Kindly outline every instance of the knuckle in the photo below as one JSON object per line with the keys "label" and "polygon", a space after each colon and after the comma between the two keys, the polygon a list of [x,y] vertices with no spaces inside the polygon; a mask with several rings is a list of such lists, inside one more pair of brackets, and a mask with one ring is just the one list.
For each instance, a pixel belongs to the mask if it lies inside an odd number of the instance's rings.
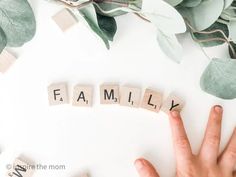
{"label": "knuckle", "polygon": [[208,133],[210,134],[206,137],[207,144],[209,144],[211,146],[215,146],[219,144],[220,142],[220,137],[219,136],[212,133]]}
{"label": "knuckle", "polygon": [[176,140],[176,144],[179,148],[184,149],[188,148],[189,144],[188,139],[185,137],[180,137]]}

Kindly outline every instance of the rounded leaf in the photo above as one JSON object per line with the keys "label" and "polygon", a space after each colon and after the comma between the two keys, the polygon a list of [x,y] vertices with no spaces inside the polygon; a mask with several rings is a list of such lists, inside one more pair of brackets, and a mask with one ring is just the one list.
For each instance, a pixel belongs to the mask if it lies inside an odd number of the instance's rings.
{"label": "rounded leaf", "polygon": [[204,0],[197,6],[192,8],[180,7],[178,9],[181,13],[189,22],[196,30],[201,31],[206,29],[216,22],[217,18],[218,19],[222,12],[224,8],[224,0],[217,0],[217,4],[215,0]]}
{"label": "rounded leaf", "polygon": [[167,3],[173,6],[176,6],[182,2],[184,0],[165,0]]}
{"label": "rounded leaf", "polygon": [[183,0],[183,3],[182,1],[181,6],[188,7],[194,7],[198,6],[201,2],[203,0]]}
{"label": "rounded leaf", "polygon": [[34,15],[32,10],[27,0],[0,0],[0,26],[3,30],[6,36],[7,40],[7,45],[13,47],[17,47],[22,45],[30,40],[31,40],[35,33],[36,29],[36,24]]}
{"label": "rounded leaf", "polygon": [[208,93],[223,99],[232,99],[236,98],[236,60],[230,59],[222,59],[214,58],[207,67],[204,72],[201,78],[200,84],[202,89],[203,90]]}
{"label": "rounded leaf", "polygon": [[185,23],[182,17],[174,7],[163,1],[157,0],[144,0],[142,6],[141,15],[143,15],[149,20],[159,29],[166,34],[174,34],[183,33],[187,30],[186,29]]}

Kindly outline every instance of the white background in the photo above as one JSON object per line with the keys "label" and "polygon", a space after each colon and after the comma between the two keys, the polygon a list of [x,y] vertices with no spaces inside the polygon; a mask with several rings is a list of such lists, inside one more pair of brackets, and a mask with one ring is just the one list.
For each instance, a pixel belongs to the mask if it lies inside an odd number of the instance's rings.
{"label": "white background", "polygon": [[[166,98],[171,91],[175,91],[186,101],[186,105],[182,113],[185,126],[194,152],[198,152],[204,132],[210,107],[215,104],[222,104],[225,110],[222,137],[222,148],[224,147],[235,126],[236,118],[235,100],[225,101],[204,93],[199,86],[200,76],[210,60],[204,55],[199,46],[192,41],[188,35],[181,37],[185,52],[184,59],[180,65],[174,63],[163,54],[156,41],[155,28],[151,25],[130,14],[116,18],[118,26],[117,33],[109,51],[104,46],[102,42],[89,30],[81,22],[65,33],[61,32],[50,17],[62,8],[43,1],[30,0],[30,2],[35,12],[37,23],[37,34],[33,40],[20,49],[9,49],[20,57],[6,74],[0,76],[0,147],[2,152],[19,152],[37,164],[50,165],[65,165],[67,170],[39,170],[35,171],[35,177],[49,176],[54,177],[77,177],[81,172],[88,171],[92,177],[136,177],[137,174],[133,165],[134,160],[139,157],[144,157],[152,161],[162,177],[173,177],[175,173],[175,160],[172,145],[169,123],[167,116],[163,113],[158,114],[141,109],[134,109],[113,105],[99,105],[99,85],[105,82],[110,82],[122,84],[129,84],[143,88],[152,87],[163,92]],[[71,97],[73,86],[78,83],[94,85],[94,104],[92,108],[77,108],[70,105],[56,106],[52,107],[48,106],[47,85],[57,82],[67,82],[69,86],[69,92]],[[217,56],[226,56],[227,50],[224,46],[206,50],[210,57]]]}

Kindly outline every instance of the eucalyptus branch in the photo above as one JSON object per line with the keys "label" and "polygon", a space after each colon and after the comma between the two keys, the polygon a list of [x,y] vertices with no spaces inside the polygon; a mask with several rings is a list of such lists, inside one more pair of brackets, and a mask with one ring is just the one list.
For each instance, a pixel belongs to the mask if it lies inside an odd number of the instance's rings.
{"label": "eucalyptus branch", "polygon": [[203,40],[199,40],[194,38],[195,41],[201,43],[205,42],[218,41],[222,41],[226,42],[229,46],[234,56],[236,55],[236,53],[233,47],[230,42],[230,41],[227,36],[226,36],[222,30],[216,29],[218,30],[206,31],[199,31],[195,29],[193,29],[195,28],[191,26],[189,22],[185,19],[185,21],[187,25],[192,31],[191,31],[193,35],[193,33],[206,34],[210,34],[218,32],[222,34],[224,38],[225,39],[221,38],[210,38]]}
{"label": "eucalyptus branch", "polygon": [[139,13],[133,13],[141,19],[147,22],[151,23],[151,21],[146,18]]}

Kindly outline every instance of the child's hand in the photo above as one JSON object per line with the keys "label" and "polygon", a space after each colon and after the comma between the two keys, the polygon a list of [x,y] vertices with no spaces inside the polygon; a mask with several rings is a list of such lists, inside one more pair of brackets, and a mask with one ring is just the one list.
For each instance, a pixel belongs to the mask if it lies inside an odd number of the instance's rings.
{"label": "child's hand", "polygon": [[[170,121],[172,132],[173,141],[176,155],[177,165],[176,177],[236,177],[236,172],[235,174],[234,168],[236,164],[236,129],[234,132],[228,144],[223,153],[219,155],[219,149],[221,133],[221,129],[222,115],[223,111],[220,106],[216,106],[211,109],[211,111],[205,135],[200,151],[198,155],[194,155],[191,150],[191,149],[180,115],[178,112],[172,112],[170,115]],[[157,172],[149,162],[143,159],[139,159],[135,161],[135,165],[140,176],[141,177],[159,177]]]}

